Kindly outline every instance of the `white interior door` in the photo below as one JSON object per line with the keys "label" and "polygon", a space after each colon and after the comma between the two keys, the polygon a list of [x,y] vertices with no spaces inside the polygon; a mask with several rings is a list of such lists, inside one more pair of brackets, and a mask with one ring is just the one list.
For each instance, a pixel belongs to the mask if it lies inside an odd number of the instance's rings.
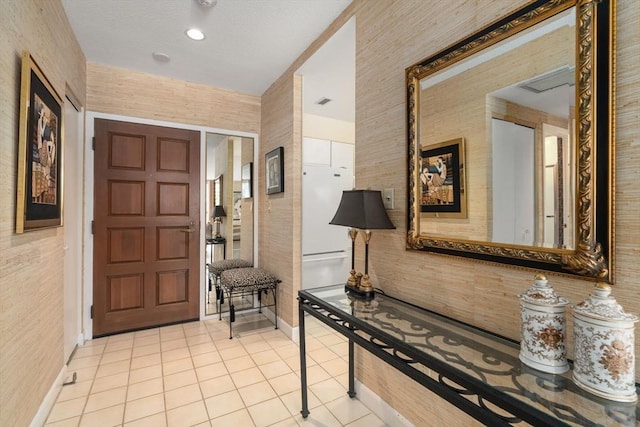
{"label": "white interior door", "polygon": [[76,346],[81,340],[81,293],[82,255],[82,197],[83,191],[82,184],[83,180],[82,175],[83,154],[82,143],[82,113],[76,110],[72,103],[67,99],[64,114],[63,165],[64,170],[63,183],[63,193],[64,261],[64,360],[67,362]]}
{"label": "white interior door", "polygon": [[510,122],[496,119],[492,119],[492,146],[493,174],[492,178],[493,210],[493,242],[509,243],[529,246],[533,244],[535,234],[534,195],[534,133],[533,129]]}

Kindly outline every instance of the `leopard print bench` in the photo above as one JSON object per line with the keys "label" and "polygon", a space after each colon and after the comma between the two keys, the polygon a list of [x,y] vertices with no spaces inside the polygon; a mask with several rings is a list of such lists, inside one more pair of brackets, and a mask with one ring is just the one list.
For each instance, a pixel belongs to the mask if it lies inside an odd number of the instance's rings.
{"label": "leopard print bench", "polygon": [[234,268],[225,270],[220,273],[220,285],[221,289],[220,306],[224,303],[224,294],[226,294],[229,304],[229,315],[230,339],[232,339],[232,325],[235,320],[235,315],[236,311],[233,302],[233,296],[257,293],[259,304],[259,313],[262,313],[262,295],[267,296],[270,291],[273,296],[273,307],[275,307],[275,329],[277,329],[277,286],[281,281],[272,274],[261,268],[244,267],[242,268]]}
{"label": "leopard print bench", "polygon": [[208,264],[209,274],[216,276],[220,276],[222,272],[232,269],[241,268],[247,268],[253,266],[251,262],[241,259],[230,259],[218,261]]}
{"label": "leopard print bench", "polygon": [[252,263],[242,259],[228,259],[209,263],[207,263],[208,277],[208,284],[207,303],[210,303],[210,294],[215,286],[216,305],[216,309],[220,311],[220,299],[222,295],[219,282],[220,282],[220,275],[225,271],[231,269],[252,267]]}

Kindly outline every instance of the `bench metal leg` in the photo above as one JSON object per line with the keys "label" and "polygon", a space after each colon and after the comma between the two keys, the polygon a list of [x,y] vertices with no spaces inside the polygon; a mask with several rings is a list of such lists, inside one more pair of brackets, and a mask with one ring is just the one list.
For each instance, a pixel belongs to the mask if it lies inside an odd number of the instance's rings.
{"label": "bench metal leg", "polygon": [[[224,304],[225,294],[228,300],[229,312],[229,339],[233,338],[233,324],[235,320],[236,311],[233,302],[233,296],[240,296],[241,300],[244,300],[244,296],[247,295],[247,290],[235,291],[220,284],[219,313],[219,319],[222,320],[222,304]],[[268,298],[268,293],[270,290],[273,294],[275,310],[275,329],[278,329],[278,318],[277,295],[277,281],[276,283],[263,288],[254,289],[250,292],[252,303],[252,308],[255,309],[254,301],[255,293],[256,291],[259,303],[258,312],[262,314],[262,307],[270,307],[268,300],[263,302],[263,298]]]}
{"label": "bench metal leg", "polygon": [[235,321],[235,307],[232,303],[230,306],[229,322],[229,326],[230,334],[229,339],[231,339],[233,338],[232,333],[232,326]]}
{"label": "bench metal leg", "polygon": [[[271,289],[274,299],[274,305],[275,319],[274,323],[275,325],[275,329],[278,329],[278,315],[277,296],[277,282],[275,286]],[[266,289],[265,292],[265,296],[267,292],[267,290]]]}

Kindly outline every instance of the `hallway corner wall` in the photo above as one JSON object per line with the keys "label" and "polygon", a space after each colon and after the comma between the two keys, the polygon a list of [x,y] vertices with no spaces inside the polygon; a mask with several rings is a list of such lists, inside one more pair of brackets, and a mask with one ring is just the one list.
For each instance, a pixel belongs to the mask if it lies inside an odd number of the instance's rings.
{"label": "hallway corner wall", "polygon": [[64,325],[63,282],[64,228],[47,229],[16,235],[15,231],[17,156],[20,98],[21,52],[28,50],[59,95],[64,98],[67,84],[80,102],[84,102],[86,90],[86,63],[84,55],[67,20],[60,0],[37,0],[29,1],[11,0],[4,2],[0,20],[0,132],[0,201],[3,207],[0,212],[0,317],[0,425],[29,425],[64,367],[63,344]]}

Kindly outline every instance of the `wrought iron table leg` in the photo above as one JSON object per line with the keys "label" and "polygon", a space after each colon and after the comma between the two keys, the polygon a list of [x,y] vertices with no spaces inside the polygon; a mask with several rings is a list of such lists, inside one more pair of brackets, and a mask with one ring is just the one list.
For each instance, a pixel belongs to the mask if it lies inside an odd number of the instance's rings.
{"label": "wrought iron table leg", "polygon": [[299,301],[299,335],[300,357],[300,369],[301,387],[302,405],[302,409],[300,412],[304,419],[309,415],[307,393],[307,382],[306,359],[305,334],[304,312],[302,308],[302,302]]}
{"label": "wrought iron table leg", "polygon": [[348,396],[353,399],[356,395],[354,384],[354,344],[353,340],[349,339],[349,385]]}

